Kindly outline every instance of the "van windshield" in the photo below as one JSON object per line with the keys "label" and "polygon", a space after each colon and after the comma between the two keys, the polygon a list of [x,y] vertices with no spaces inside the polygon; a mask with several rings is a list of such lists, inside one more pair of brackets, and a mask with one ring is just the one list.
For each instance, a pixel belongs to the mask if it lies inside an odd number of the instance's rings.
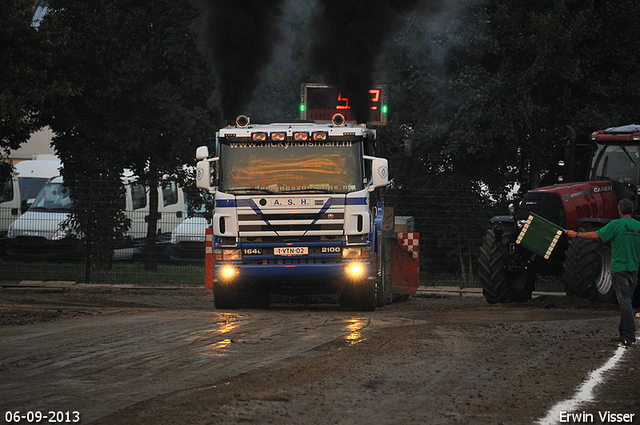
{"label": "van windshield", "polygon": [[20,191],[22,207],[32,204],[44,185],[46,184],[49,179],[47,178],[25,177],[18,177],[18,182]]}
{"label": "van windshield", "polygon": [[52,183],[50,182],[44,186],[31,207],[32,210],[64,212],[71,212],[73,207],[73,203],[68,190],[62,183]]}
{"label": "van windshield", "polygon": [[0,203],[8,202],[13,200],[13,185],[11,180],[9,180],[5,182],[4,183],[0,182]]}

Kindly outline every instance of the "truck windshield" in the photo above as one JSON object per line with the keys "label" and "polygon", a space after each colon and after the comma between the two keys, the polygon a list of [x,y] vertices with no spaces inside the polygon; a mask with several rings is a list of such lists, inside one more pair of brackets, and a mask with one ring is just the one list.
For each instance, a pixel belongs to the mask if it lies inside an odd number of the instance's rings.
{"label": "truck windshield", "polygon": [[346,193],[362,189],[364,185],[363,181],[361,143],[357,141],[286,143],[270,143],[262,144],[224,141],[220,143],[219,186],[220,191],[236,193],[249,192],[276,193],[311,192],[316,191],[334,193]]}
{"label": "truck windshield", "polygon": [[68,189],[64,187],[62,183],[52,183],[50,182],[44,186],[31,207],[31,209],[40,210],[70,212],[73,206],[73,202],[69,195]]}
{"label": "truck windshield", "polygon": [[640,146],[636,145],[599,145],[594,159],[591,180],[599,180],[606,179],[625,184],[632,184],[637,187],[639,183],[640,161]]}

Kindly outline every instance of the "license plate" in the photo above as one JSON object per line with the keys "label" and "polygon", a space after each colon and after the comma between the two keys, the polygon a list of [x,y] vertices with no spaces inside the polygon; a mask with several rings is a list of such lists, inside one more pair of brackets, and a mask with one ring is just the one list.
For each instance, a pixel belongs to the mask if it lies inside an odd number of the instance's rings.
{"label": "license plate", "polygon": [[279,256],[289,256],[308,255],[308,247],[274,247],[274,255]]}

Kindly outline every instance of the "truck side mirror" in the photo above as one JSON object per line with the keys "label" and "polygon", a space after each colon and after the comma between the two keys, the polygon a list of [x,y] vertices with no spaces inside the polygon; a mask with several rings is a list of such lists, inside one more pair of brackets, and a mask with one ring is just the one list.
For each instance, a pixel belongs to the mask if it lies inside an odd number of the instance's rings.
{"label": "truck side mirror", "polygon": [[209,157],[208,147],[206,146],[201,146],[197,148],[196,153],[196,159],[201,160],[203,160]]}
{"label": "truck side mirror", "polygon": [[209,154],[207,146],[202,146],[196,149],[196,158],[199,159],[196,166],[196,186],[201,189],[203,189],[211,193],[215,192],[215,188],[212,184],[212,174],[211,163],[213,162],[217,162],[219,158],[208,158]]}
{"label": "truck side mirror", "polygon": [[385,187],[388,183],[388,163],[387,159],[375,157],[368,156],[364,156],[365,160],[371,160],[371,173],[372,179],[371,184],[369,187],[369,191],[372,191],[376,188],[381,187]]}

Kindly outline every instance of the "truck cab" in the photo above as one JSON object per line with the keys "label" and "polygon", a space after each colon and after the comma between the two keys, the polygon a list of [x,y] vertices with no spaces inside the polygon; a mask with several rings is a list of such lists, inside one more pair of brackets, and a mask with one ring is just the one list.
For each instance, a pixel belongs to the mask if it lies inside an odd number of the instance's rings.
{"label": "truck cab", "polygon": [[236,308],[243,298],[253,299],[259,305],[269,305],[269,294],[338,294],[343,303],[364,310],[374,310],[380,293],[379,270],[380,258],[375,242],[380,192],[388,183],[388,164],[386,159],[372,156],[377,132],[364,126],[347,124],[341,119],[335,124],[318,124],[311,122],[299,122],[252,125],[244,117],[233,126],[221,129],[216,136],[215,156],[210,157],[208,147],[200,147],[197,151],[197,186],[215,196],[215,207],[212,214],[214,267],[213,274],[214,301],[217,308]]}

